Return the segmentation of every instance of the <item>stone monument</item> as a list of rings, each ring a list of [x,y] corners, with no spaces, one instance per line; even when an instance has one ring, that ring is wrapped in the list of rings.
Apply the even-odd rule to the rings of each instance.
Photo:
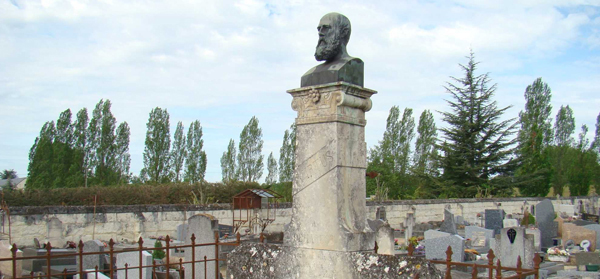
[[[293,198],[291,222],[285,227],[283,246],[239,246],[228,256],[228,273],[234,278],[365,278],[365,274],[377,276],[376,272],[401,274],[411,269],[410,273],[419,273],[422,278],[440,278],[438,271],[421,258],[418,263],[408,265],[406,260],[403,265],[395,255],[380,255],[391,253],[390,249],[380,249],[379,254],[374,253],[376,239],[382,246],[393,246],[392,230],[384,221],[368,222],[366,204],[366,172],[365,113],[371,109],[372,104],[370,98],[376,91],[364,88],[363,61],[348,55],[346,47],[350,39],[351,25],[347,17],[337,13],[330,13],[322,17],[317,28],[319,37],[314,58],[323,62],[304,74],[301,79],[301,87],[286,91],[293,96],[292,109],[297,111],[296,126],[296,159],[292,192]],[[377,261],[381,258],[389,262],[387,267],[380,270],[371,269],[369,261]],[[244,253],[252,255],[250,261]],[[404,270],[393,270],[399,267]],[[249,268],[249,263],[255,263]]]

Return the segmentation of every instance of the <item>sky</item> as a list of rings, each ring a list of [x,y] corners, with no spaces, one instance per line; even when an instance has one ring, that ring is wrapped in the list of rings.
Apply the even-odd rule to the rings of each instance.
[[[546,0],[518,1],[474,0],[452,1],[309,1],[297,0],[263,1],[248,0],[236,1],[146,1],[108,0],[102,1],[0,0],[0,170],[15,169],[20,178],[27,175],[28,152],[45,121],[56,120],[61,112],[69,108],[74,113],[85,107],[91,112],[100,99],[109,99],[118,124],[126,120],[131,129],[131,171],[137,175],[142,168],[146,125],[150,111],[157,106],[169,111],[172,136],[179,121],[187,128],[193,120],[200,120],[204,134],[204,146],[208,159],[206,179],[212,182],[221,181],[220,159],[230,139],[239,140],[239,134],[252,116],[256,116],[263,133],[265,161],[271,151],[278,158],[284,132],[294,121],[296,112],[291,109],[291,96],[285,91],[300,87],[300,76],[318,63],[313,56],[318,36],[316,28],[321,17],[330,11],[347,15],[352,24],[352,34],[347,48],[350,55],[361,58],[365,64],[364,86],[379,92],[372,97],[373,107],[367,114],[366,139],[368,147],[376,145],[383,135],[386,120],[391,106],[412,107],[416,120],[424,109],[432,110],[438,126],[444,126],[439,112],[448,110],[445,100],[451,98],[444,88],[451,76],[462,77],[459,64],[465,64],[470,51],[474,52],[480,74],[489,73],[492,82],[497,84],[495,98],[499,107],[512,106],[504,117],[513,119],[524,107],[523,91],[539,76],[552,88],[553,118],[561,104],[573,108],[578,134],[581,124],[590,127],[589,137],[593,134],[600,107],[600,1],[552,1]]]

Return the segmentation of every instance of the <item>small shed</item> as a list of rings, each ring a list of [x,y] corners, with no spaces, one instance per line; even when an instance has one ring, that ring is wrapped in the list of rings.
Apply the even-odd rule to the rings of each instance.
[[[233,225],[236,231],[241,227],[246,225],[250,228],[259,223],[260,223],[263,230],[269,224],[275,220],[276,214],[276,209],[278,206],[278,201],[282,196],[268,189],[247,189],[236,195],[233,198],[232,211],[233,209]]]

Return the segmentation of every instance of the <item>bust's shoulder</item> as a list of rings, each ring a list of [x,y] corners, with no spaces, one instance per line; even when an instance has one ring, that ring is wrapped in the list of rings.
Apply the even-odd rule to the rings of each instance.
[[[317,72],[324,71],[335,71],[340,69],[347,65],[360,65],[364,64],[362,60],[359,58],[348,56],[347,57],[341,58],[337,60],[329,62],[325,62],[314,67],[305,73],[305,75]]]
[[[301,78],[301,87],[307,86],[323,84],[340,81],[344,81],[361,86],[363,86],[364,64],[360,58],[347,56],[331,62],[325,62],[314,67],[307,71]]]

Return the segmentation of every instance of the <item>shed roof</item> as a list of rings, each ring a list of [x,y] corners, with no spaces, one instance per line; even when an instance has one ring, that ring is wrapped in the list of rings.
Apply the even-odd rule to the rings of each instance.
[[[268,189],[248,189],[234,196],[234,198],[238,197],[257,196],[263,198],[281,198],[282,196]]]

